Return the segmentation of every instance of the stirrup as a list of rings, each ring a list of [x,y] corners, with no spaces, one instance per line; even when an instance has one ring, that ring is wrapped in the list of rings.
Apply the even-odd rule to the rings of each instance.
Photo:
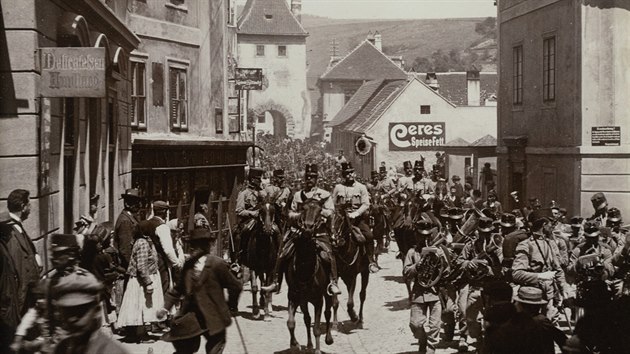
[[[336,295],[341,294],[341,291],[338,289],[339,293],[337,294],[333,293],[332,288],[333,284],[334,283],[330,282],[327,287],[327,293],[329,296],[333,296]],[[337,287],[338,288],[338,284]]]

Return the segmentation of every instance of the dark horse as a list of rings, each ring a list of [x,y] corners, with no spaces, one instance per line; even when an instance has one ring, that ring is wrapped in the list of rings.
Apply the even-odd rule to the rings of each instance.
[[[261,286],[269,286],[273,280],[273,272],[277,256],[280,233],[275,221],[275,217],[276,213],[274,203],[270,201],[261,200],[257,209],[259,213],[258,218],[251,237],[248,242],[248,248],[246,261],[245,265],[250,268],[250,278],[251,284],[253,316],[257,319],[260,317],[260,308],[264,308],[264,313],[266,317],[272,312],[272,294],[269,292],[261,292],[260,298],[260,307],[258,302],[258,280],[260,280]]]
[[[370,226],[377,244],[377,255],[386,250],[389,245],[391,225],[389,218],[389,207],[387,201],[390,199],[381,198],[382,194],[376,193],[374,196],[370,209]]]
[[[322,309],[324,308],[326,323],[326,333],[325,342],[330,346],[333,342],[330,319],[333,297],[327,293],[327,288],[329,277],[322,264],[316,242],[317,233],[326,232],[326,228],[321,216],[323,202],[308,198],[303,205],[303,210],[298,221],[299,230],[295,236],[293,243],[295,250],[294,254],[288,259],[286,271],[286,279],[288,286],[288,310],[289,316],[287,324],[290,334],[290,345],[292,349],[301,349],[295,337],[295,313],[299,305],[303,314],[308,337],[308,348],[313,349],[311,334],[311,318],[308,307],[309,302],[314,305],[314,316],[313,333],[315,337],[315,353],[320,354],[320,343],[321,329],[320,325]]]
[[[369,280],[369,259],[364,244],[360,244],[353,235],[352,229],[352,225],[345,210],[338,210],[335,219],[335,225],[334,229],[337,236],[334,251],[339,275],[346,285],[348,290],[348,295],[347,310],[352,322],[358,322],[360,325],[363,321],[363,310],[366,297],[366,291]],[[361,290],[359,294],[360,302],[359,317],[354,310],[354,294],[357,282],[357,275],[361,274]],[[337,317],[338,301],[333,304],[334,313],[333,322],[337,324]]]

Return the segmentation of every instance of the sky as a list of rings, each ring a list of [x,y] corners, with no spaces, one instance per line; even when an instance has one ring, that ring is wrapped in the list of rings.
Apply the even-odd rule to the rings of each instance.
[[[302,13],[340,19],[399,19],[450,18],[481,17],[496,16],[496,8],[493,0],[302,0]],[[246,0],[240,0],[243,4]]]

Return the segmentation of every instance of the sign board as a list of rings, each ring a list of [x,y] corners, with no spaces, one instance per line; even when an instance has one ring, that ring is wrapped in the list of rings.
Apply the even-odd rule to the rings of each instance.
[[[602,126],[600,127],[592,127],[591,134],[591,140],[592,146],[620,146],[621,138],[621,131],[620,126]]]
[[[258,68],[236,68],[235,75],[235,86],[236,90],[262,90],[263,84],[263,76],[262,69]]]
[[[423,147],[430,147],[443,146],[445,143],[445,122],[425,122],[421,123],[389,123],[389,151],[413,151],[422,150]]]
[[[85,48],[63,47],[54,47],[52,48],[40,48],[41,60],[41,95],[45,97],[105,97],[106,91],[106,56],[105,48]]]

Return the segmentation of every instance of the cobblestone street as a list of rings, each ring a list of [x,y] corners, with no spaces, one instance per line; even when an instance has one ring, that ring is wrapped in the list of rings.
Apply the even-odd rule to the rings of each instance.
[[[321,339],[323,353],[410,353],[417,352],[417,346],[408,326],[409,312],[405,286],[401,281],[401,261],[396,258],[396,243],[391,243],[389,253],[380,256],[379,263],[382,268],[378,273],[370,276],[364,313],[364,323],[362,327],[350,322],[346,309],[347,290],[341,281],[340,286],[342,290],[338,315],[338,330],[333,332],[334,343],[329,346],[324,343],[323,334]],[[254,320],[251,315],[251,294],[248,283],[240,298],[239,316],[228,329],[226,353],[244,353],[246,348],[248,353],[289,353],[289,334],[286,323],[287,319],[286,283],[284,283],[280,294],[274,297],[274,311],[271,317],[264,320]],[[124,344],[135,354],[145,354],[152,348],[154,354],[170,354],[174,350],[169,343],[159,341],[151,344]],[[307,340],[302,314],[298,312],[296,316],[296,336],[301,345],[305,347]],[[452,342],[453,348],[441,343],[438,353],[456,353],[456,342]],[[355,307],[358,313],[359,302],[357,289],[355,293]],[[244,340],[244,345],[239,335],[239,326]]]

